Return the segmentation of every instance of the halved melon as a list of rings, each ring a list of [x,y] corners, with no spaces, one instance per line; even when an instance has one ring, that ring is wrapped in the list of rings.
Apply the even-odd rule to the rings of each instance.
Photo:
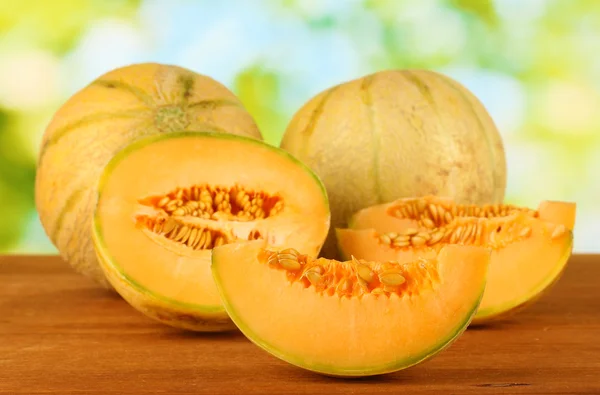
[[[215,246],[247,240],[261,239],[269,246],[288,246],[317,254],[327,235],[330,217],[326,193],[320,181],[310,170],[284,151],[254,139],[224,134],[183,132],[155,136],[137,141],[118,153],[105,169],[100,182],[98,201],[94,215],[93,232],[95,248],[103,270],[114,287],[136,309],[157,320],[177,327],[202,331],[213,331],[234,328],[222,305],[210,271],[211,250]],[[245,268],[241,265],[237,270],[244,274]]]
[[[509,205],[494,205],[480,206],[455,204],[451,199],[428,196],[423,198],[403,199],[361,210],[354,215],[350,222],[351,229],[337,229],[338,244],[342,255],[372,260],[393,260],[433,256],[447,244],[482,245],[492,249],[489,279],[481,306],[473,322],[481,323],[513,313],[535,300],[558,279],[566,265],[572,250],[572,231],[575,220],[575,203],[543,201],[537,210]]]
[[[321,258],[315,259],[291,249],[277,251],[265,247],[262,240],[215,247],[212,257],[212,271],[226,309],[233,321],[250,340],[274,356],[302,368],[328,375],[357,377],[387,373],[406,368],[431,357],[452,343],[467,327],[479,304],[485,287],[490,251],[484,247],[448,245],[429,259],[395,262],[375,262],[354,260],[343,262]]]

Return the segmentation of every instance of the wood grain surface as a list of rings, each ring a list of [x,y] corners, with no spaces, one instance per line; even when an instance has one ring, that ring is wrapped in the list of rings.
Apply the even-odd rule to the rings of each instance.
[[[141,315],[117,296],[101,289],[75,273],[57,257],[0,257],[0,394],[313,394],[317,393],[338,394],[600,394],[600,256],[573,256],[563,277],[554,288],[529,309],[508,320],[484,328],[471,328],[449,348],[426,362],[397,373],[364,379],[348,380],[329,378],[296,368],[265,353],[238,332],[208,335],[188,333],[164,326]]]

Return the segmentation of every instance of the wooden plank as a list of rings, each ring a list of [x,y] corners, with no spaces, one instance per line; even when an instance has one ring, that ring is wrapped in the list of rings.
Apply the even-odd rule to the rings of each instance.
[[[296,394],[313,393],[344,394],[353,393],[386,394],[400,393],[411,394],[600,394],[600,256],[582,255],[573,257],[563,277],[553,289],[531,308],[512,318],[488,327],[470,329],[454,344],[436,357],[418,366],[389,375],[357,380],[334,379],[304,371],[272,357],[249,342],[238,332],[208,335],[188,333],[158,324],[136,312],[117,296],[101,289],[75,273],[57,257],[34,256],[0,257],[0,394],[237,394]]]

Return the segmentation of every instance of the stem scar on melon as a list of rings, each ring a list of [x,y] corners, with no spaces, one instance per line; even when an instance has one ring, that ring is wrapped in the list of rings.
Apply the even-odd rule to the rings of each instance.
[[[175,327],[200,331],[217,331],[235,328],[223,307],[210,272],[211,250],[218,246],[256,240],[268,247],[289,246],[318,254],[329,229],[329,207],[324,187],[310,170],[284,151],[254,139],[208,132],[175,132],[141,139],[123,149],[109,162],[101,178],[93,223],[93,243],[101,268],[112,285],[132,306],[152,318]]]
[[[401,259],[405,256],[428,256],[449,244],[488,246],[492,251],[488,284],[479,310],[473,322],[482,323],[509,316],[535,301],[557,281],[564,270],[572,251],[572,232],[575,222],[575,204],[567,202],[545,201],[536,209],[505,204],[481,205],[468,205],[458,204],[448,198],[428,196],[420,198],[408,198],[363,209],[354,214],[349,223],[349,229],[336,229],[339,248],[343,256],[353,255],[365,259]]]
[[[483,247],[450,245],[428,258],[411,260],[374,262],[354,258],[343,262],[321,258],[315,259],[292,248],[276,249],[265,247],[259,240],[215,247],[212,257],[212,272],[225,307],[232,320],[251,341],[274,356],[299,367],[330,376],[354,377],[384,374],[407,368],[432,357],[450,345],[468,326],[479,305],[485,286],[490,254],[489,249]],[[244,273],[237,269],[244,265]]]

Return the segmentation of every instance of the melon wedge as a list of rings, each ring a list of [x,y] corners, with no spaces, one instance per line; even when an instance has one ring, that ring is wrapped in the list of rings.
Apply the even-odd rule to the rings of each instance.
[[[575,220],[575,203],[543,201],[536,210],[509,205],[491,205],[487,206],[459,205],[446,198],[424,197],[425,198],[402,199],[390,203],[374,206],[357,212],[349,221],[351,229],[336,229],[339,249],[344,257],[354,256],[358,258],[373,260],[393,260],[432,256],[447,244],[480,245],[492,248],[489,278],[482,303],[472,323],[482,323],[505,317],[522,309],[536,300],[558,279],[566,266],[572,250],[572,231]]]
[[[274,356],[302,368],[327,375],[356,377],[389,373],[409,367],[431,357],[449,345],[465,330],[478,307],[485,287],[490,251],[484,247],[451,245],[442,249],[430,260],[394,262],[376,262],[358,261],[340,262],[323,258],[315,259],[290,249],[279,251],[266,248],[263,240],[215,247],[212,257],[212,272],[225,307],[232,320],[251,341]]]
[[[175,327],[200,331],[217,331],[235,328],[222,305],[210,269],[211,250],[216,246],[250,240],[260,240],[271,246],[287,246],[308,251],[312,254],[318,253],[327,235],[330,219],[327,197],[321,182],[310,170],[284,151],[254,139],[223,134],[180,132],[144,138],[128,146],[114,157],[105,169],[100,182],[98,200],[93,219],[93,242],[102,269],[113,286],[132,306],[152,318]],[[241,266],[236,269],[243,273],[245,269]]]

